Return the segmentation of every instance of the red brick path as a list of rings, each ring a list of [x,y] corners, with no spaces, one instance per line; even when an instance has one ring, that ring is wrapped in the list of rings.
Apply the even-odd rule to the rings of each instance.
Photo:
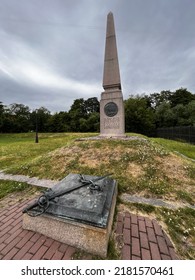
[[[122,251],[122,259],[129,260],[169,260],[178,259],[173,246],[168,237],[159,224],[154,220],[150,220],[149,218],[132,214],[125,212],[127,213],[119,213],[117,217],[116,229],[115,231],[119,245]]]
[[[22,210],[27,203],[27,200],[25,202],[11,206],[9,209],[5,209],[0,211],[0,259],[9,260],[38,260],[42,259],[49,260],[67,260],[71,258],[76,249],[68,245],[52,240],[52,239],[37,233],[30,231],[22,229]]]
[[[29,259],[39,260],[43,259],[48,260],[65,260],[72,259],[72,255],[76,252],[76,248],[56,241],[43,235],[30,231],[22,229],[22,210],[28,201],[24,201],[0,210],[0,259],[9,260],[31,260]],[[117,218],[116,231],[117,240],[120,240],[120,244],[122,252],[122,259],[175,259],[177,258],[173,247],[170,241],[156,221],[152,221],[146,218],[127,213],[120,213]]]

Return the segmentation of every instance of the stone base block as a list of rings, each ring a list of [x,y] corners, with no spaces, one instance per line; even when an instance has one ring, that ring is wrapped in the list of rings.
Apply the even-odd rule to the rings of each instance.
[[[111,233],[114,213],[115,209],[117,193],[117,187],[113,196],[112,203],[110,210],[107,227],[103,228],[94,226],[80,222],[74,221],[70,219],[62,218],[55,217],[51,215],[45,214],[36,217],[32,217],[26,214],[23,215],[23,228],[25,229],[34,231],[44,235],[58,241],[75,247],[83,250],[92,254],[101,256],[103,258],[107,256],[107,251],[109,239]]]
[[[125,137],[125,122],[124,105],[123,98],[121,90],[117,90],[111,89],[113,90],[107,90],[101,94],[100,107],[100,136],[105,137],[111,137],[115,136],[120,137]]]

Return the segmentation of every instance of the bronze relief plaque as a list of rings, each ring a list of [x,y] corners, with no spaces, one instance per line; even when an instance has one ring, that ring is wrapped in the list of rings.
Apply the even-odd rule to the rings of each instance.
[[[117,104],[113,102],[110,102],[106,104],[104,108],[104,113],[105,111],[106,116],[110,117],[114,117],[118,112],[118,108]]]

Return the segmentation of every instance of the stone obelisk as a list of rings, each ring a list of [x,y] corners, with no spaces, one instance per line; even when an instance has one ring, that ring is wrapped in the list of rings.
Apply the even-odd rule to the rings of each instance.
[[[118,137],[125,136],[124,106],[122,93],[121,88],[120,74],[119,67],[117,49],[114,21],[113,14],[110,12],[107,17],[107,25],[106,38],[105,51],[104,64],[103,83],[103,87],[105,91],[101,93],[100,108],[100,136],[107,137]]]

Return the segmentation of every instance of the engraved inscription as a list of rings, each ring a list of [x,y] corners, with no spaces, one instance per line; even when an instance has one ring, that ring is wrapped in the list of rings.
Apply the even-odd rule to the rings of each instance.
[[[114,117],[112,118],[104,118],[104,129],[119,129],[119,117]]]

